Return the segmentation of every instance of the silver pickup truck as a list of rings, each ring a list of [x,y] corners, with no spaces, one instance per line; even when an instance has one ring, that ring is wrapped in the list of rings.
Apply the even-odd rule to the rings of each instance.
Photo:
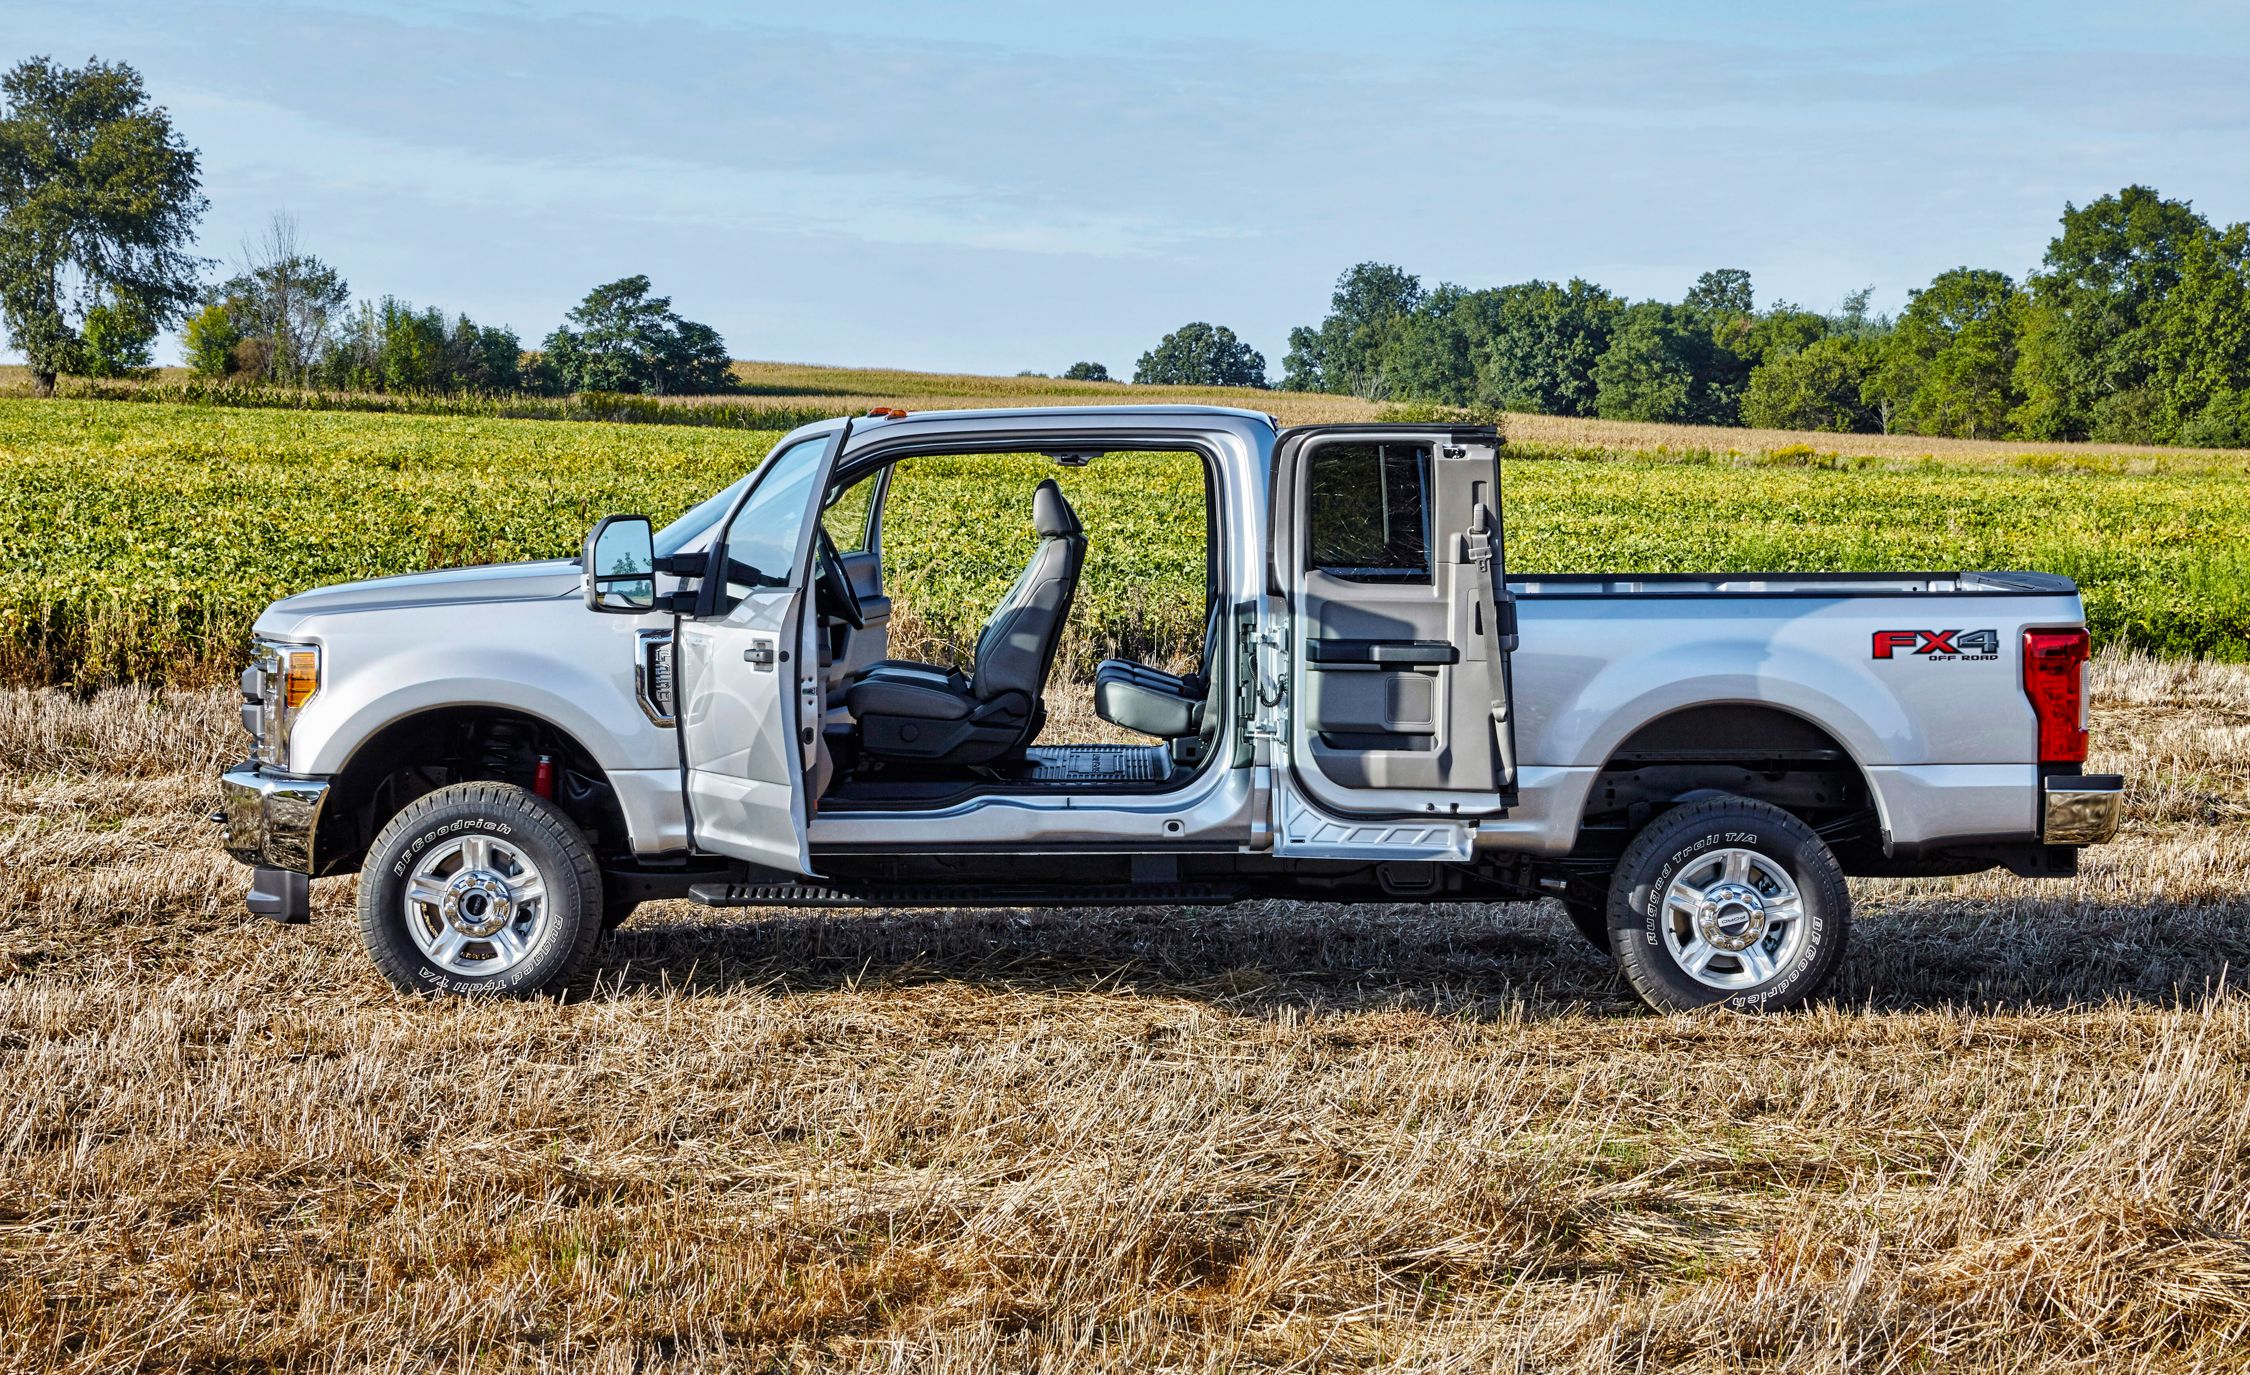
[[[1779,1009],[1810,997],[1838,967],[1850,915],[1845,875],[2073,874],[2079,847],[2111,838],[2122,780],[2085,774],[2087,637],[2075,585],[2041,573],[1509,576],[1504,569],[1499,435],[1489,427],[1277,424],[1246,410],[1154,406],[870,415],[796,430],[760,466],[659,531],[638,515],[605,518],[578,559],[440,571],[306,591],[265,611],[242,686],[251,757],[222,776],[227,848],[254,869],[251,910],[288,923],[307,919],[310,878],[355,872],[365,946],[396,986],[423,992],[536,994],[561,988],[590,963],[604,931],[656,897],[723,907],[1206,904],[1272,896],[1391,903],[1555,900],[1655,1008]],[[1103,662],[1091,688],[1110,743],[1046,739],[1049,677],[1088,548],[1117,535],[1081,523],[1067,493],[1086,464],[1132,464],[1155,452],[1199,457],[1205,478],[1206,636],[1193,666]],[[1033,550],[964,664],[890,659],[883,553],[886,497],[929,456],[1048,456],[1057,472],[1025,496]]]

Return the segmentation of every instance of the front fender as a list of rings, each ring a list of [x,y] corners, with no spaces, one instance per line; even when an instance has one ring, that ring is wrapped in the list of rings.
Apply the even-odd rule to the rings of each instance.
[[[465,653],[457,647],[421,646],[395,649],[371,657],[363,670],[352,672],[347,655],[329,651],[342,672],[309,703],[292,736],[292,771],[325,775],[340,772],[355,750],[385,726],[419,713],[442,708],[494,707],[542,719],[577,742],[604,771],[677,767],[677,755],[671,732],[654,726],[636,706],[630,638],[604,635],[582,648],[599,652],[566,656],[534,648],[487,645]]]

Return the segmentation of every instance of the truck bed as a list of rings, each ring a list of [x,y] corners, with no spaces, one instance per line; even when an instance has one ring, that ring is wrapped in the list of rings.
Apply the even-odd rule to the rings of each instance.
[[[1847,573],[1703,573],[1565,574],[1510,577],[1509,586],[1518,596],[1545,598],[1759,596],[1828,598],[1931,594],[1958,596],[2038,596],[2077,595],[2077,586],[2071,578],[2045,573],[2014,571],[1961,571],[1953,572]]]

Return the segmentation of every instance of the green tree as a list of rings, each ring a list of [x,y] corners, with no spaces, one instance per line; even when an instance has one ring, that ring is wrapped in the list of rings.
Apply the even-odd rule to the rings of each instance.
[[[1423,297],[1416,309],[1397,319],[1382,340],[1375,366],[1387,396],[1465,406],[1476,401],[1478,357],[1483,351],[1497,322],[1498,291],[1473,291],[1451,284],[1443,284]]]
[[[1343,393],[1377,400],[1391,395],[1391,384],[1382,367],[1389,336],[1422,306],[1423,294],[1419,279],[1396,266],[1364,261],[1341,274],[1332,294],[1329,313],[1317,327],[1297,327],[1290,332],[1282,383],[1284,389]]]
[[[226,371],[246,374],[256,381],[304,386],[327,350],[332,331],[350,304],[349,286],[336,270],[302,248],[295,220],[285,215],[274,216],[263,239],[245,247],[242,270],[215,289],[211,298],[225,310],[235,337]]]
[[[711,327],[684,319],[671,309],[671,298],[654,296],[649,278],[638,274],[596,287],[566,317],[569,323],[550,334],[544,344],[545,362],[565,391],[609,391],[660,394],[694,394],[723,390],[729,379],[730,361],[722,340]]]
[[[227,307],[222,302],[212,301],[188,318],[183,332],[187,364],[196,376],[223,378],[234,368],[235,350],[241,342],[241,336]]]
[[[2014,424],[2029,437],[2144,439],[2159,407],[2148,392],[2158,370],[2156,324],[2160,304],[2178,281],[2189,246],[2214,231],[2186,202],[2167,200],[2148,187],[2130,186],[2081,208],[2065,204],[2061,233],[2048,244],[2041,269],[2030,277],[2017,382],[2023,397]]]
[[[2250,226],[2239,224],[2191,239],[2183,248],[2177,281],[2149,315],[2158,440],[2218,446],[2250,443],[2241,421],[2250,415]]]
[[[1065,380],[1109,382],[1113,380],[1105,365],[1097,362],[1082,361],[1073,364],[1062,374]]]
[[[0,79],[0,314],[11,342],[26,355],[38,393],[51,395],[57,374],[83,365],[82,326],[89,311],[126,301],[136,317],[160,326],[182,314],[196,297],[200,262],[187,251],[206,201],[199,193],[198,155],[175,135],[167,112],[148,101],[140,75],[129,66],[94,61],[72,69],[35,56]]]
[[[1703,310],[1643,301],[1624,310],[1609,346],[1595,365],[1596,412],[1601,418],[1675,423],[1738,424],[1740,393],[1746,380],[1738,358],[1715,342],[1710,315]]]
[[[1682,300],[1682,306],[1689,310],[1709,314],[1748,316],[1755,312],[1755,297],[1751,275],[1746,269],[1722,268],[1704,272]]]
[[[1626,303],[1600,287],[1575,278],[1564,286],[1540,280],[1502,287],[1495,294],[1495,320],[1477,359],[1477,399],[1506,410],[1570,416],[1593,416],[1597,403],[1596,365],[1608,348]]]
[[[1999,436],[2022,398],[2016,390],[2020,294],[2006,273],[1962,267],[1942,273],[1927,288],[1914,292],[1887,344],[1877,387],[1897,400],[1905,427],[1917,433],[1973,438]]]
[[[1266,384],[1264,357],[1237,338],[1230,328],[1194,321],[1169,334],[1152,350],[1140,356],[1133,379],[1135,384],[1247,387],[1263,388]]]
[[[1768,357],[1752,371],[1742,406],[1743,423],[1752,427],[1840,432],[1866,432],[1881,427],[1870,385],[1879,364],[1879,343],[1849,335],[1832,335]]]
[[[85,375],[98,378],[120,378],[140,376],[150,372],[153,362],[152,344],[159,330],[156,323],[134,298],[116,292],[111,300],[88,310],[81,327],[83,341],[82,366]]]

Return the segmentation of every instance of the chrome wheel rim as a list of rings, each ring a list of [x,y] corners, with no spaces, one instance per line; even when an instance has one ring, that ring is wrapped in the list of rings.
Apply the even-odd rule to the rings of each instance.
[[[421,952],[433,965],[451,973],[485,978],[508,971],[528,957],[545,928],[549,904],[542,874],[523,851],[506,841],[472,833],[428,853],[415,865],[406,884],[404,906],[408,931]]]
[[[1715,989],[1740,990],[1763,985],[1791,966],[1802,948],[1809,925],[1798,886],[1780,862],[1749,848],[1724,848],[1699,856],[1680,871],[1665,891],[1660,922],[1668,950],[1681,969],[1698,982]]]

